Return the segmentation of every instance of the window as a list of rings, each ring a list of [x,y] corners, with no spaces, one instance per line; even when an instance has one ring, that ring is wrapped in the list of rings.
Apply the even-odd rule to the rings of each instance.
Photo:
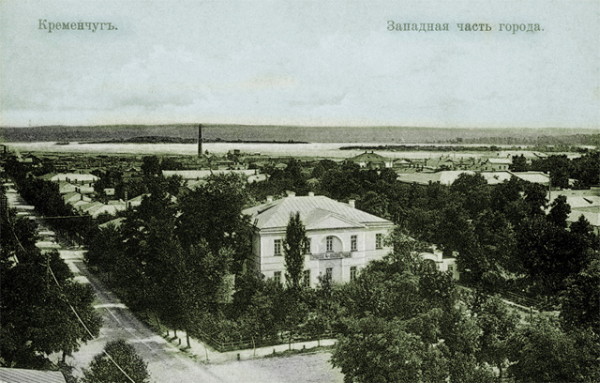
[[[350,281],[354,281],[356,279],[357,273],[357,268],[356,266],[352,266],[351,268],[350,266]]]
[[[356,235],[352,235],[351,238],[351,251],[357,251],[357,237]]]
[[[326,251],[328,252],[332,252],[333,250],[333,238],[332,236],[328,236],[327,238],[326,236]]]
[[[333,268],[329,267],[327,268],[326,269],[326,276],[328,280],[332,280],[332,276]]]
[[[281,284],[281,271],[278,271],[274,272],[273,280],[278,284]]]
[[[305,243],[305,247],[304,250],[305,254],[311,254],[311,239],[309,238],[307,238]]]
[[[310,270],[304,270],[303,275],[303,286],[308,287],[310,287]]]
[[[282,251],[282,240],[280,239],[275,239],[274,242],[274,255],[277,256],[281,256],[282,254],[281,249]]]
[[[383,235],[381,233],[377,233],[376,236],[376,243],[375,245],[376,249],[382,249],[383,247]]]

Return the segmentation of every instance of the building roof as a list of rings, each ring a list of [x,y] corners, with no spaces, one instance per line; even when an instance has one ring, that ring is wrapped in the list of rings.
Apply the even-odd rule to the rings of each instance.
[[[67,383],[61,372],[55,371],[43,371],[23,369],[8,368],[0,367],[0,382],[7,383]]]
[[[124,217],[120,217],[106,222],[102,224],[98,225],[98,227],[102,228],[106,228],[110,226],[112,226],[118,228],[122,225],[125,219]]]
[[[96,182],[100,178],[92,174],[84,173],[60,173],[53,175],[49,176],[49,180],[54,182],[65,181],[90,182]]]
[[[462,173],[474,175],[478,172],[466,170],[458,170],[454,171],[443,171],[432,173],[425,172],[415,173],[398,173],[398,180],[402,182],[421,184],[426,186],[430,182],[434,183],[438,182],[443,185],[450,185],[456,181]],[[502,183],[509,180],[514,176],[520,179],[530,182],[545,185],[549,184],[549,176],[540,172],[518,172],[500,171],[498,172],[479,172],[486,180],[488,184],[493,185]]]
[[[512,160],[511,159],[501,158],[489,158],[488,160],[490,164],[497,164],[506,165],[510,165],[512,164]]]
[[[369,162],[374,163],[382,163],[386,161],[386,159],[382,156],[373,152],[366,152],[350,158],[349,157],[348,161],[369,163]]]
[[[390,221],[359,210],[345,203],[339,202],[324,196],[291,196],[263,204],[244,210],[243,213],[251,216],[256,227],[260,229],[277,229],[286,227],[292,214],[299,212],[302,220],[307,230],[358,227],[388,225],[394,225]]]
[[[124,202],[119,204],[103,204],[92,206],[83,211],[89,214],[95,218],[102,214],[107,213],[113,215],[120,211],[126,210],[127,207]]]
[[[572,209],[570,214],[567,219],[570,222],[575,222],[581,217],[579,216],[584,216],[591,225],[596,227],[600,227],[600,206],[592,206],[588,207],[584,207]]]
[[[62,195],[63,199],[66,202],[64,203],[75,202],[79,200],[82,200],[82,194],[81,194],[77,192],[70,192]]]
[[[443,185],[450,185],[456,181],[462,173],[473,175],[476,173],[473,171],[439,171],[441,172],[431,173],[424,172],[414,173],[405,173],[407,174],[400,173],[398,176],[398,180],[402,182],[413,183],[425,185],[438,182]]]
[[[566,195],[566,201],[572,209],[577,208],[583,208],[595,206],[600,206],[600,196],[574,196]],[[552,203],[558,196],[562,195],[560,191],[556,192],[554,190],[551,194],[551,199],[550,203]]]
[[[137,202],[141,203],[144,197],[149,196],[151,195],[149,193],[145,193],[143,194],[130,199],[126,202],[132,203],[136,203]]]
[[[59,193],[62,194],[73,192],[77,189],[77,186],[74,185],[66,182],[60,182],[59,185]]]
[[[484,177],[488,184],[493,185],[500,184],[511,179],[513,175],[509,172],[504,171],[500,171],[498,172],[481,172],[480,174]]]
[[[549,176],[546,174],[542,172],[511,172],[513,175],[525,181],[527,181],[533,183],[545,184],[547,185],[550,181]]]

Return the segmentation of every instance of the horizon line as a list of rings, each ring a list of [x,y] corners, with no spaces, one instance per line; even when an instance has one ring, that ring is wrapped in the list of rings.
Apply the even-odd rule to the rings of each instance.
[[[597,130],[600,135],[600,127],[562,127],[558,126],[536,127],[518,126],[506,127],[474,127],[470,126],[464,127],[457,126],[453,127],[417,126],[385,125],[319,125],[257,124],[229,123],[164,123],[158,124],[136,123],[117,123],[115,124],[63,124],[54,124],[27,126],[19,125],[21,126],[0,125],[0,129],[26,129],[62,127],[67,128],[83,128],[106,127],[161,127],[184,126],[194,127],[201,125],[208,128],[213,127],[254,127],[277,128],[374,128],[414,129],[462,130],[499,130],[516,129],[539,130],[553,130],[557,129],[572,130],[576,129],[583,130]]]

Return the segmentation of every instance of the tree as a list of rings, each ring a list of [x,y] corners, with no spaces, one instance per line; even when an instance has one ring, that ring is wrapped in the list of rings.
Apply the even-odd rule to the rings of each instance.
[[[304,257],[307,241],[305,228],[301,220],[299,211],[294,215],[290,216],[286,229],[286,236],[284,242],[284,254],[286,270],[286,279],[289,287],[296,290],[300,289],[300,282],[304,266]]]
[[[443,251],[445,255],[450,255],[454,251],[463,252],[468,247],[474,245],[474,226],[467,213],[462,206],[450,202],[440,213],[436,226],[436,230],[433,238],[435,243],[439,245]]]
[[[479,350],[478,339],[481,330],[474,319],[460,303],[455,286],[450,276],[430,267],[419,255],[420,244],[398,232],[391,236],[395,251],[382,260],[370,263],[355,280],[339,288],[339,295],[343,305],[338,321],[334,326],[338,333],[338,340],[332,361],[346,376],[347,381],[365,382],[426,381],[445,381],[476,382],[492,380],[491,372],[474,357]]]
[[[600,172],[597,171],[600,167],[600,151],[596,150],[571,161],[572,169],[571,176],[578,180],[579,185],[583,188],[588,188],[591,186],[600,184]]]
[[[149,382],[149,374],[147,370],[147,365],[143,360],[135,351],[134,347],[128,344],[123,340],[118,340],[107,343],[103,353],[96,355],[90,364],[89,369],[84,370],[83,383],[131,383],[132,380],[138,383],[145,383]]]
[[[178,161],[173,158],[167,157],[168,158],[163,158],[160,164],[161,171],[162,170],[179,170],[183,169],[183,167],[182,163]]]
[[[388,211],[389,202],[384,194],[378,193],[374,191],[368,191],[358,202],[358,208],[362,210],[382,218],[390,218],[390,215]]]
[[[0,269],[1,285],[2,335],[0,339],[0,352],[6,364],[27,368],[42,368],[47,362],[46,356],[52,353],[63,352],[63,358],[79,348],[79,343],[87,341],[98,335],[101,323],[100,318],[93,308],[94,293],[90,285],[80,285],[73,281],[71,273],[56,251],[43,256],[36,252],[19,252],[19,263]],[[86,324],[88,330],[84,329],[78,318]],[[78,312],[79,318],[73,314],[72,308]]]
[[[467,282],[492,292],[497,290],[507,271],[520,271],[518,263],[514,262],[515,234],[513,229],[502,213],[491,210],[486,210],[478,216],[474,222],[474,231],[475,237],[473,243],[469,246],[464,246],[458,257],[458,265],[464,273],[461,277]]]
[[[594,233],[593,228],[587,219],[583,215],[570,225],[570,236],[568,245],[571,251],[572,256],[570,258],[570,268],[576,273],[584,269],[590,262],[598,257],[600,246],[600,237]]]
[[[275,315],[275,307],[276,301],[275,297],[280,294],[281,286],[271,280],[263,281],[251,273],[248,273],[236,279],[236,283],[239,283],[239,288],[234,297],[234,302],[232,306],[237,312],[237,321],[240,325],[243,336],[251,338],[255,343],[267,339],[275,339],[280,326]]]
[[[598,295],[598,286],[600,286],[600,259],[595,259],[583,270],[579,273],[568,278],[566,283],[566,287],[561,296],[561,311],[560,316],[564,327],[568,329],[579,328],[591,328],[594,332],[600,336],[600,299]]]
[[[571,163],[566,155],[553,155],[547,158],[532,161],[531,169],[550,173],[550,185],[554,187],[565,188],[569,187],[569,179],[571,168]]]
[[[511,363],[508,369],[509,374],[518,382],[595,382],[600,376],[600,369],[597,362],[600,355],[597,336],[590,332],[566,334],[550,319],[542,316],[534,318],[533,322],[514,333],[509,340],[508,355]]]
[[[102,271],[107,273],[110,281],[117,268],[119,260],[123,257],[123,239],[120,230],[112,224],[106,227],[98,229],[93,236],[89,239],[87,244],[88,250],[84,256],[89,266],[98,268]]]
[[[524,200],[526,204],[527,210],[529,216],[534,215],[544,215],[544,210],[547,204],[547,190],[543,185],[535,183],[528,183],[525,187],[525,196]]]
[[[548,168],[550,175],[550,182],[551,186],[563,188],[568,188],[569,186],[570,164],[570,160],[564,155],[558,156],[554,155],[547,158]]]
[[[499,380],[503,379],[503,374],[508,361],[508,341],[510,337],[516,330],[519,319],[518,314],[509,310],[504,302],[503,302],[497,296],[486,299],[477,311],[477,322],[482,331],[479,341],[481,346],[480,355],[480,359],[485,362],[498,368],[499,372]]]
[[[518,257],[530,279],[535,285],[538,294],[551,298],[562,289],[565,279],[571,272],[569,265],[572,261],[569,247],[568,232],[550,222],[543,216],[534,216],[524,220],[517,231],[517,241]]]
[[[571,211],[570,205],[567,203],[567,199],[565,195],[560,195],[554,199],[551,204],[551,209],[548,215],[548,219],[556,225],[563,228],[567,228],[567,219]]]
[[[161,174],[161,170],[160,161],[157,156],[146,156],[142,158],[143,162],[141,168],[141,169],[145,176],[148,177],[157,175]]]
[[[306,193],[306,181],[302,173],[302,163],[292,157],[288,162],[286,167],[284,171],[284,176],[288,181],[294,192],[301,194]]]
[[[391,168],[385,168],[380,171],[379,176],[381,180],[385,182],[386,186],[388,186],[393,185],[396,181],[398,177],[398,174]]]
[[[478,173],[473,175],[466,173],[461,173],[451,186],[450,190],[457,195],[463,209],[468,212],[470,217],[474,218],[488,207],[490,202],[490,190],[486,180],[482,175]]]
[[[527,161],[524,155],[520,155],[518,156],[513,156],[512,159],[512,163],[510,167],[510,170],[514,172],[524,172],[528,170]]]
[[[340,338],[336,345],[331,359],[333,366],[340,368],[345,377],[345,381],[358,383],[411,382],[425,381],[430,382],[446,382],[448,377],[448,361],[441,352],[434,347],[426,344],[416,335],[407,332],[402,322],[396,320],[390,321],[371,316],[360,319],[348,321],[348,334]]]
[[[526,205],[521,193],[524,191],[524,182],[516,177],[513,176],[507,181],[493,187],[491,193],[491,209],[503,214],[510,223],[515,226],[526,216]]]
[[[251,251],[251,227],[248,217],[241,214],[248,200],[248,194],[245,188],[245,181],[235,174],[210,176],[205,184],[184,196],[180,200],[179,206],[181,213],[177,220],[176,233],[184,249],[197,244],[203,240],[206,241],[213,254],[218,254],[221,249],[226,247],[234,251],[233,272],[241,271],[243,262]]]

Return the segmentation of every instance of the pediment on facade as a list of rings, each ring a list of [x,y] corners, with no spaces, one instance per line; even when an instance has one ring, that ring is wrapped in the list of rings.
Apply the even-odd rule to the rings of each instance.
[[[305,222],[305,228],[308,230],[323,230],[336,229],[351,228],[364,227],[364,225],[360,223],[334,213],[323,210],[320,210],[308,217],[307,222]]]

